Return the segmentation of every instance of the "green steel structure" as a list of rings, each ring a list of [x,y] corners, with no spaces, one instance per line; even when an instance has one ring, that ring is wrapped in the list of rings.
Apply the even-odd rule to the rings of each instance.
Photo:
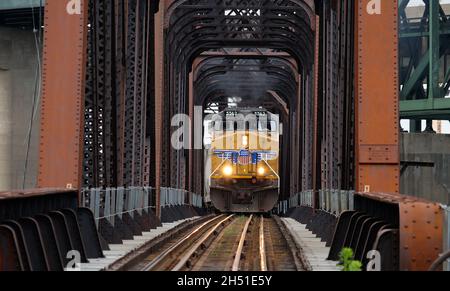
[[[432,120],[450,120],[450,98],[445,98],[449,91],[450,81],[450,7],[446,7],[437,0],[423,0],[425,7],[406,10],[410,0],[399,0],[399,6],[400,26],[399,30],[400,44],[400,81],[401,89],[400,112],[401,118],[415,120],[412,124],[416,128],[421,120],[427,120],[429,130]]]

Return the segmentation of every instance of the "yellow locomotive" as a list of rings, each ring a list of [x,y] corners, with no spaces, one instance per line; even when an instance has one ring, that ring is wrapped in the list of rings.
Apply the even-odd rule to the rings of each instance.
[[[211,173],[209,177],[209,188],[210,200],[214,207],[223,212],[254,213],[271,211],[278,201],[280,180],[279,175],[279,143],[280,129],[278,117],[264,109],[230,108],[217,115],[211,123],[211,147],[209,152]]]

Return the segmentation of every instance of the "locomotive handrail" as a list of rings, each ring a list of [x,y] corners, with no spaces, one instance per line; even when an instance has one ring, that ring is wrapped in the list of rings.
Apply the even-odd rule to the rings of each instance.
[[[224,160],[226,159],[222,160],[221,164],[213,171],[211,173],[209,177],[210,180],[212,177],[220,168],[225,162],[227,160]]]
[[[269,168],[276,176],[278,180],[278,187],[280,187],[280,177],[277,172],[273,169],[267,161],[268,160],[263,160],[265,163]]]

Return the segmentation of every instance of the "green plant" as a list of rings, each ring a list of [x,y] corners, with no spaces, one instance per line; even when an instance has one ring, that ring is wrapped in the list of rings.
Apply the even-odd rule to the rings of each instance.
[[[343,249],[342,249],[339,256],[340,258],[340,262],[338,266],[342,267],[342,271],[362,271],[362,264],[360,261],[354,260],[354,253],[352,249],[350,248],[345,248]]]

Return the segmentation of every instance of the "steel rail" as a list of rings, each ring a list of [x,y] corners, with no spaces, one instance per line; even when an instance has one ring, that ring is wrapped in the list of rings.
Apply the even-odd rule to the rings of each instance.
[[[243,251],[243,249],[245,242],[246,236],[248,232],[249,226],[253,218],[253,215],[251,215],[247,221],[242,232],[238,247],[236,253],[234,261],[232,267],[232,271],[239,271],[240,263]]]
[[[234,214],[230,215],[215,225],[217,226],[214,227],[195,244],[180,260],[178,263],[171,271],[179,271],[185,267],[186,267],[191,258],[195,256],[198,250],[204,247],[207,240],[214,235],[217,235],[217,229],[235,216]]]
[[[150,271],[153,269],[162,262],[174,251],[190,239],[208,225],[224,216],[225,215],[220,215],[209,220],[204,223],[197,228],[175,244],[164,251],[148,264],[144,267],[143,266],[142,271]]]
[[[264,227],[264,216],[261,215],[261,219],[259,237],[259,241],[260,261],[260,270],[264,272],[268,271],[267,270],[267,261],[265,244]]]

